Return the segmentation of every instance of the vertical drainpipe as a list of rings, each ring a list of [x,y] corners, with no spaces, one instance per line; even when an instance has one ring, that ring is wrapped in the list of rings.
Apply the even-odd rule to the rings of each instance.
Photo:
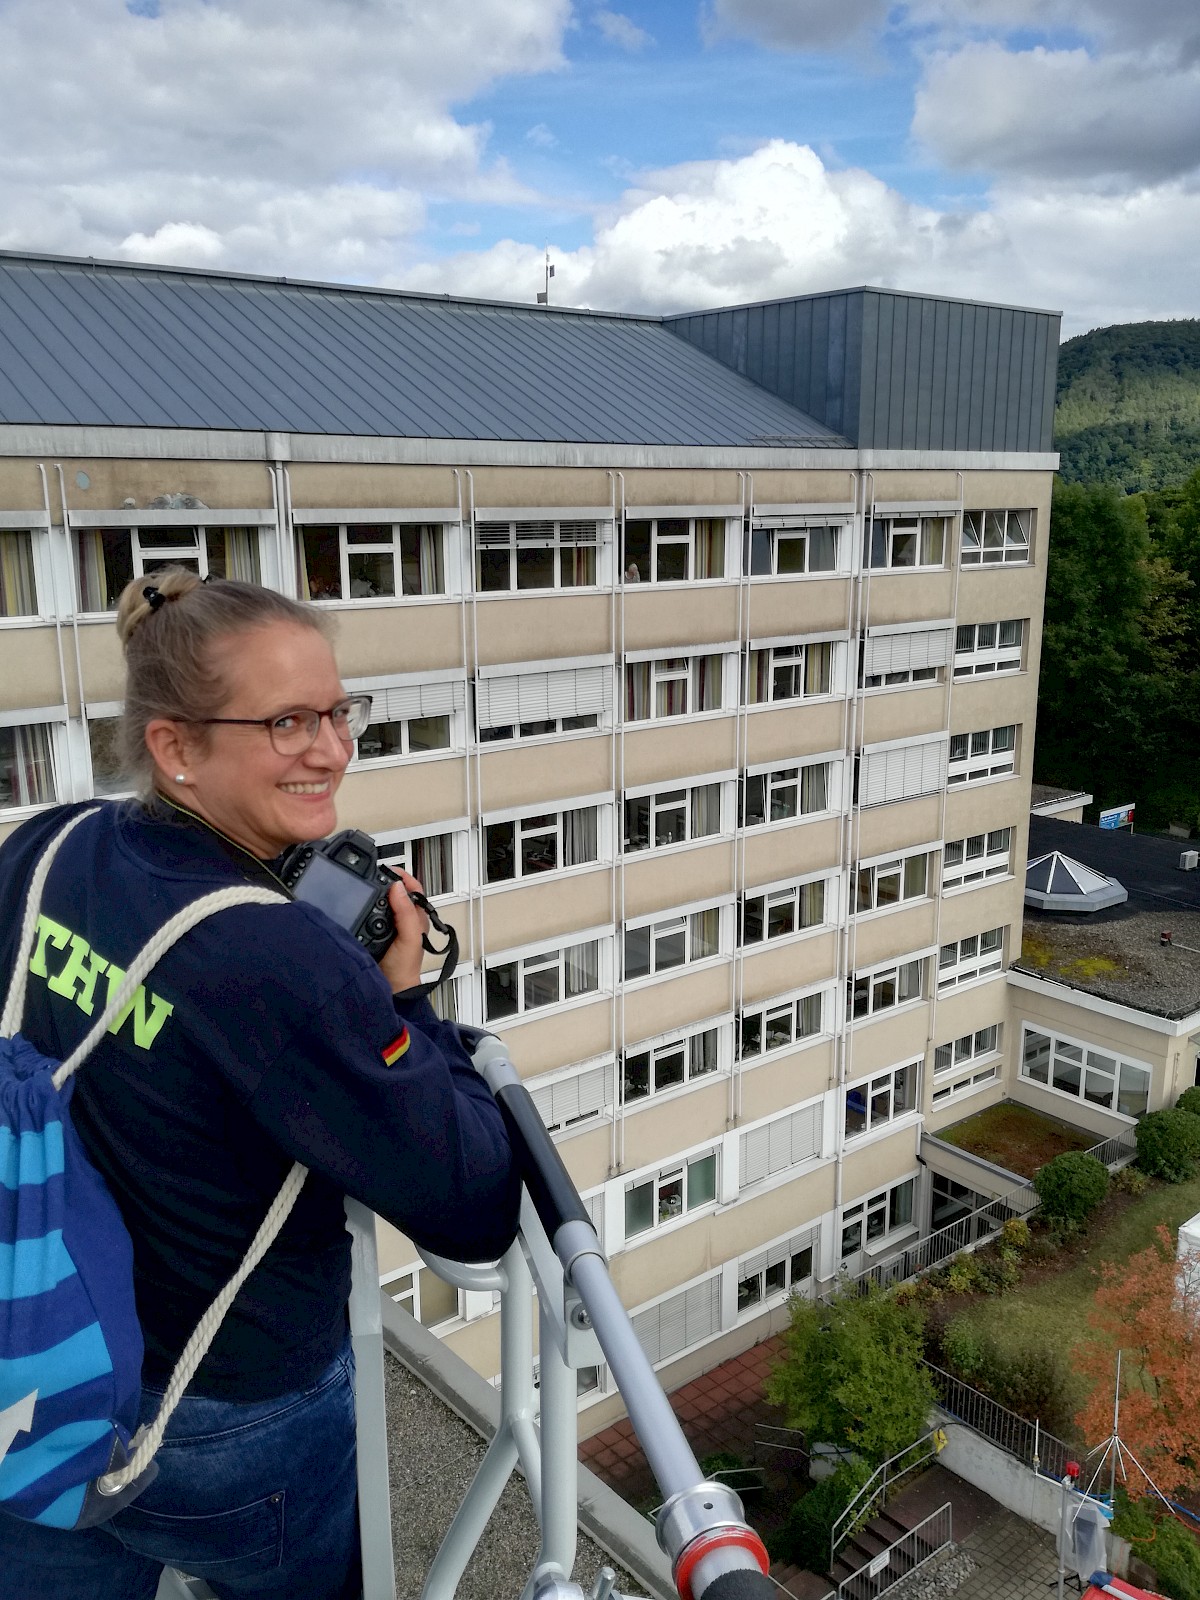
[[[464,781],[465,813],[468,823],[467,893],[468,901],[468,955],[473,970],[478,969],[476,915],[482,916],[483,847],[481,827],[478,820],[478,806],[473,811],[472,796],[470,740],[468,736],[464,753]],[[469,554],[462,471],[456,467],[452,469],[455,482],[459,533],[457,548],[457,561],[460,590],[459,600],[460,644],[464,676],[469,670],[468,639],[467,631],[468,577],[464,563],[464,554]],[[464,703],[464,726],[469,730],[469,706]]]
[[[742,1071],[738,1060],[739,1020],[744,1002],[744,949],[738,937],[738,907],[745,890],[746,829],[738,820],[739,801],[744,794],[746,763],[748,759],[748,692],[751,591],[749,581],[754,496],[752,471],[738,472],[742,514],[738,553],[739,569],[738,596],[738,696],[735,726],[735,803],[733,848],[734,928],[733,996],[734,1038],[726,1128],[732,1129],[740,1123],[742,1103]]]
[[[62,634],[62,621],[57,556],[53,547],[55,525],[50,505],[49,489],[45,465],[39,461],[37,468],[40,480],[43,504],[46,516],[46,536],[49,543],[49,567],[56,638],[56,645],[62,703],[69,709],[69,702]],[[71,753],[71,739],[68,731],[66,739],[68,771],[72,799],[81,798],[75,792],[73,759]],[[64,547],[69,558],[69,531],[65,535],[67,543]],[[73,617],[77,608],[72,604],[71,613]],[[83,717],[82,701],[79,714]]]
[[[613,563],[610,608],[610,640],[613,654],[612,685],[612,726],[610,732],[610,779],[614,798],[610,908],[614,930],[613,961],[613,1000],[610,1026],[614,1058],[614,1102],[610,1133],[609,1177],[619,1170],[623,1149],[624,1117],[621,1095],[621,1062],[625,1047],[622,934],[625,902],[623,843],[624,727],[621,673],[624,637],[624,576],[625,482],[623,472],[608,470],[612,511]]]
[[[86,720],[85,697],[78,626],[78,607],[73,604],[71,612],[73,643],[80,721],[86,738]],[[69,564],[70,558],[70,521],[63,468],[57,461],[54,465],[58,484],[65,549]],[[73,795],[75,790],[75,766],[71,751],[70,733],[68,729],[66,742],[69,779]]]
[[[477,705],[479,681],[478,598],[476,580],[476,514],[473,472],[464,466],[461,481],[467,490],[462,527],[465,537],[461,545],[466,557],[466,569],[462,574],[464,589],[464,638],[468,595],[470,614],[470,633],[464,663],[471,685],[475,714],[473,723],[471,704],[464,708],[466,735],[466,761],[469,768],[474,761],[475,777],[475,801],[480,853],[480,886],[478,900],[478,932],[477,959],[481,1018],[486,1026],[486,985],[484,971],[487,944],[486,937],[485,902],[483,892],[483,856],[482,817],[484,809],[482,774],[482,755],[477,723]]]

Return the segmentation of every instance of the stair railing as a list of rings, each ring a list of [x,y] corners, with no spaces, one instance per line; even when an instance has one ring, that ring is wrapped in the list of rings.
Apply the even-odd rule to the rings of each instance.
[[[932,1429],[916,1441],[886,1460],[875,1472],[835,1521],[831,1530],[830,1571],[835,1561],[839,1548],[856,1528],[868,1521],[885,1502],[900,1481],[910,1473],[934,1459],[938,1453],[937,1430]]]

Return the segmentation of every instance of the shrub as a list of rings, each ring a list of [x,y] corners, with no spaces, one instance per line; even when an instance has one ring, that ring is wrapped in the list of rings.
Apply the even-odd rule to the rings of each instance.
[[[1173,1600],[1200,1600],[1200,1544],[1174,1517],[1165,1516],[1157,1523],[1153,1543],[1138,1547],[1138,1553],[1155,1571],[1161,1591]]]
[[[1152,1112],[1141,1119],[1136,1128],[1137,1162],[1142,1171],[1174,1183],[1184,1182],[1194,1176],[1200,1161],[1200,1116],[1186,1110],[1171,1108]]]
[[[800,1566],[814,1573],[827,1573],[830,1565],[830,1549],[833,1527],[838,1518],[870,1478],[872,1468],[858,1459],[842,1462],[831,1476],[817,1483],[795,1503],[779,1536],[773,1543],[772,1555]]]
[[[744,1468],[746,1464],[740,1456],[730,1452],[721,1451],[712,1453],[701,1458],[699,1463],[701,1471],[706,1479],[715,1479],[719,1473],[737,1471]]]
[[[1178,1097],[1175,1103],[1175,1109],[1194,1114],[1200,1114],[1200,1085],[1193,1085],[1182,1092]]]
[[[956,1374],[1010,1410],[1031,1421],[1037,1419],[1052,1432],[1072,1434],[1072,1405],[1068,1394],[1069,1368],[1060,1351],[1047,1347],[1032,1347],[1012,1351],[1004,1349],[993,1336],[977,1327],[965,1315],[952,1319],[940,1335],[943,1357]]]
[[[1112,1181],[1114,1188],[1135,1198],[1142,1196],[1149,1190],[1151,1180],[1148,1175],[1135,1166],[1131,1165],[1123,1168],[1113,1175]]]
[[[1027,1221],[1018,1217],[1010,1217],[1004,1222],[1001,1232],[1002,1247],[1019,1252],[1027,1251],[1031,1242],[1031,1232]]]
[[[1081,1222],[1103,1201],[1108,1189],[1109,1177],[1106,1167],[1095,1157],[1084,1152],[1068,1151],[1055,1157],[1038,1170],[1033,1181],[1044,1211],[1049,1217]],[[1199,1132],[1200,1120],[1196,1118]]]

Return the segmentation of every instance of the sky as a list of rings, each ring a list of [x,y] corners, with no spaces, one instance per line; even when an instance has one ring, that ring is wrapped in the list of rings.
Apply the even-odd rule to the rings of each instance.
[[[1200,248],[1200,4],[1195,0],[538,0],[0,0],[0,248],[207,267],[533,302],[550,252],[553,303],[656,313],[868,284],[1062,310],[1065,336],[1116,322],[1197,315]]]

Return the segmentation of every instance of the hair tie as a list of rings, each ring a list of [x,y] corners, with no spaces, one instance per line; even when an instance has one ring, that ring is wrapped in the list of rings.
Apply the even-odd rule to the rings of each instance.
[[[161,591],[152,585],[146,585],[143,590],[143,595],[152,611],[156,611],[166,602],[167,598]]]

